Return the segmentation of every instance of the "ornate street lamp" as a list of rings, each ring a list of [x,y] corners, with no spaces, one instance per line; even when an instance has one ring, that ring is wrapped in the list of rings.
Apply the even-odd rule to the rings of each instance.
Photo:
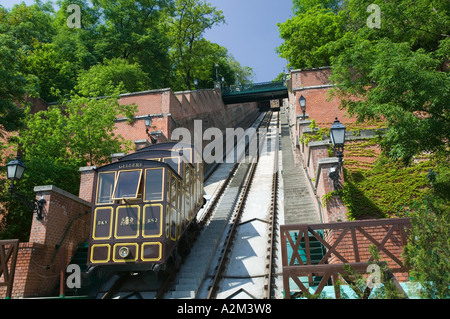
[[[344,148],[345,140],[345,136],[346,128],[343,124],[339,122],[337,116],[330,130],[330,135],[333,146],[337,153],[338,158],[340,158],[340,162],[342,161]]]
[[[14,189],[14,181],[19,180],[22,178],[24,170],[25,170],[26,166],[20,161],[19,156],[18,154],[15,159],[11,161],[6,165],[7,167],[7,178],[12,181],[12,185],[9,187]]]
[[[20,161],[19,155],[17,155],[15,159],[11,161],[6,165],[7,169],[7,178],[12,181],[9,189],[11,195],[19,198],[32,212],[37,214],[37,219],[40,220],[43,218],[42,213],[46,200],[42,198],[39,200],[34,199],[30,201],[25,195],[20,193],[15,190],[15,182],[20,180],[22,178],[24,171],[26,167],[23,162]]]
[[[145,119],[145,125],[147,129],[152,126],[152,119],[150,115],[146,115],[148,116]],[[148,132],[147,130],[147,134]]]
[[[331,127],[330,132],[331,141],[333,145],[333,148],[337,155],[339,161],[338,166],[331,171],[329,175],[333,180],[335,189],[336,191],[339,187],[339,173],[342,166],[343,159],[344,155],[343,156],[344,149],[346,128],[343,124],[339,122],[337,116],[335,120]]]
[[[301,95],[299,99],[299,103],[303,114],[303,120],[305,120],[306,114],[306,98]]]
[[[152,144],[156,144],[158,142],[151,136],[150,131],[151,126],[152,128],[152,119],[150,115],[147,115],[147,117],[145,119],[146,133],[147,135],[150,139]]]
[[[218,72],[219,64],[217,63],[215,64],[216,74],[216,82],[219,82],[219,70]]]

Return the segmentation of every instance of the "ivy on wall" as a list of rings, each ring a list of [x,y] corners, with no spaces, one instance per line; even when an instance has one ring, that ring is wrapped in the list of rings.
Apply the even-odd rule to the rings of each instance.
[[[347,141],[344,154],[344,175],[345,181],[343,189],[324,195],[321,202],[325,206],[330,198],[336,195],[340,195],[348,209],[348,220],[358,220],[372,218],[379,218],[402,217],[408,214],[409,208],[417,202],[423,201],[426,196],[430,194],[431,187],[427,177],[430,170],[437,171],[439,167],[438,163],[427,156],[417,157],[411,166],[405,166],[399,161],[394,161],[380,154],[379,138],[377,134],[375,137],[358,140]],[[317,141],[329,136],[329,127],[319,128],[313,120],[310,126],[311,132],[303,135],[299,142],[306,144],[312,141]],[[359,136],[358,131],[368,128],[350,124],[347,129],[352,131],[353,136]],[[334,156],[331,144],[330,143],[329,156]],[[447,169],[441,168],[443,174]],[[382,128],[378,126],[374,130]]]
[[[348,209],[348,216],[349,220],[363,219],[368,218],[381,218],[398,217],[401,210],[416,201],[421,201],[430,190],[430,185],[427,179],[427,175],[431,169],[436,170],[437,164],[425,157],[419,159],[411,165],[406,167],[399,162],[394,161],[377,154],[377,152],[370,147],[376,145],[376,139],[366,141],[362,141],[354,143],[346,149],[345,157],[352,157],[345,160],[344,169],[344,173],[345,183],[341,193],[342,198]],[[367,158],[376,158],[374,162],[359,160],[358,157]]]

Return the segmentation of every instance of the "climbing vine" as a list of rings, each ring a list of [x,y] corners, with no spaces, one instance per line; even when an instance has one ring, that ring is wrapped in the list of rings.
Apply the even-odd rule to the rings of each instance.
[[[340,190],[328,193],[321,198],[322,204],[325,208],[331,197],[340,195],[348,209],[347,218],[351,220],[374,218],[380,218],[401,217],[405,216],[415,202],[420,202],[429,194],[431,188],[426,175],[432,170],[439,170],[438,162],[425,155],[416,157],[411,165],[406,166],[400,161],[395,161],[380,154],[380,138],[377,134],[375,137],[349,141],[345,144],[344,161],[344,187]],[[324,129],[317,127],[313,119],[309,127],[313,131],[302,135],[300,142],[306,144],[312,141],[319,141],[329,135],[329,128],[326,124]],[[359,132],[366,128],[356,124],[346,124],[348,130],[352,131],[353,136],[359,136]],[[331,144],[328,156],[334,156]],[[381,125],[371,128],[380,129]],[[441,168],[442,173],[447,171]]]
[[[436,169],[436,163],[430,160],[423,160],[405,168],[400,162],[393,161],[380,156],[375,162],[370,169],[360,167],[344,168],[344,173],[345,183],[342,192],[342,198],[348,209],[348,218],[351,220],[367,218],[386,218],[399,216],[398,212],[401,208],[410,205],[415,201],[421,201],[430,190],[430,186],[427,180],[427,175],[431,169]]]
[[[320,128],[316,126],[316,123],[314,119],[310,123],[309,127],[313,131],[310,133],[306,133],[302,135],[300,139],[300,143],[303,144],[307,145],[312,141],[319,141],[323,140],[324,133],[327,136],[329,136],[329,129]]]

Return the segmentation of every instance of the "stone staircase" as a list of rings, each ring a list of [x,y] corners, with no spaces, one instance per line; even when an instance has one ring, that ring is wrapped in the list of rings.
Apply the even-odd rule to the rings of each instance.
[[[296,167],[292,147],[289,125],[284,107],[283,106],[280,110],[281,140],[282,142],[282,163],[283,171],[282,175],[284,194],[284,212],[285,224],[311,224],[320,223],[319,216],[313,201],[312,195],[308,186],[308,182],[302,167]]]

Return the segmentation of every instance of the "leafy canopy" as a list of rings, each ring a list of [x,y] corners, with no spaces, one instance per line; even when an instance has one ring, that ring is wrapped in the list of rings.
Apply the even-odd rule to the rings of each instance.
[[[361,122],[376,119],[385,123],[387,130],[382,142],[384,153],[395,159],[401,159],[405,164],[410,163],[413,157],[424,152],[449,155],[448,141],[450,136],[449,91],[450,86],[449,79],[448,64],[450,60],[450,3],[445,0],[416,0],[412,6],[409,0],[394,1],[350,0],[337,2],[332,1],[296,0],[294,4],[295,16],[279,26],[280,34],[285,41],[278,49],[280,56],[285,57],[292,68],[307,68],[331,65],[333,74],[331,80],[336,86],[334,94],[342,100],[341,106]],[[370,28],[367,23],[370,13],[366,10],[370,4],[377,4],[380,8],[381,28]]]

